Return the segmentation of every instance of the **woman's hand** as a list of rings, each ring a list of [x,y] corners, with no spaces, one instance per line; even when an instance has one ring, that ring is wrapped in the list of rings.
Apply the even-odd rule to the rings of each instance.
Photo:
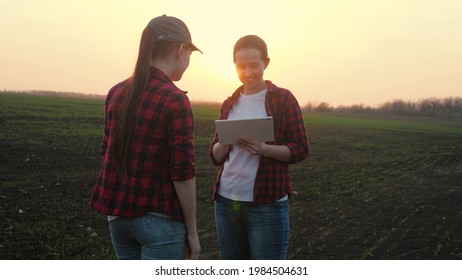
[[[237,141],[236,140],[236,145],[247,150],[250,154],[255,155],[263,156],[269,158],[282,161],[287,162],[291,160],[291,152],[287,145],[273,145],[264,143],[251,138],[245,137],[239,137]]]
[[[186,250],[186,259],[194,260],[198,260],[200,254],[201,248],[199,240],[197,233],[195,234],[188,234],[187,239]]]
[[[250,154],[255,155],[259,155],[264,156],[266,155],[267,147],[268,145],[263,142],[250,138],[246,137],[239,137],[236,142],[236,145],[247,150]]]

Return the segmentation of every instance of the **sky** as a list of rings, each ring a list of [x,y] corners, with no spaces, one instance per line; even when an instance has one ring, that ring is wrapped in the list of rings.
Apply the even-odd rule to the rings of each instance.
[[[152,18],[164,14],[180,18],[188,25],[194,44],[204,51],[192,53],[190,66],[176,86],[187,91],[191,101],[221,102],[240,85],[232,59],[233,45],[240,37],[250,34],[258,35],[266,41],[271,61],[263,77],[279,86],[291,90],[300,104],[328,102],[331,106],[367,105],[374,106],[393,100],[417,101],[426,98],[462,97],[462,0],[309,0],[259,1],[239,0],[227,1],[205,0],[183,1],[125,0],[34,0],[0,0],[0,90],[48,90],[105,95],[114,84],[130,76],[136,60],[141,32]]]

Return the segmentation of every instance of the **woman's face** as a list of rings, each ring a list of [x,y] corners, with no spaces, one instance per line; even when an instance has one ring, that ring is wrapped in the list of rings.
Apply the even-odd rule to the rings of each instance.
[[[255,48],[244,48],[237,51],[234,56],[234,60],[237,73],[239,80],[243,83],[244,87],[244,93],[249,94],[257,93],[266,88],[266,85],[263,78],[264,71],[268,65],[268,61],[264,61],[261,56],[261,52]]]

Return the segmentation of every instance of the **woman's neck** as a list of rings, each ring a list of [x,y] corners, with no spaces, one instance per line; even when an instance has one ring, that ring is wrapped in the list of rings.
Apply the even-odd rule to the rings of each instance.
[[[260,92],[267,88],[267,84],[263,81],[259,85],[251,88],[248,88],[244,87],[243,92],[244,95],[252,95]]]

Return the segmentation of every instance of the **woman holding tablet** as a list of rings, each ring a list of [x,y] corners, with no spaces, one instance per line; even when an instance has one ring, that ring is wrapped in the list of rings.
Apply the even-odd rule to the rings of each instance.
[[[221,108],[220,119],[243,119],[272,117],[274,122],[274,142],[261,142],[248,137],[239,137],[235,144],[219,144],[219,135],[215,133],[210,149],[210,156],[213,163],[220,167],[214,189],[215,217],[219,246],[222,259],[286,259],[289,239],[289,224],[288,199],[291,193],[291,185],[289,165],[305,160],[310,152],[302,113],[296,99],[289,90],[282,88],[263,78],[264,72],[270,62],[266,44],[259,36],[248,35],[239,39],[234,46],[233,57],[238,77],[242,84],[232,95],[224,101]]]

